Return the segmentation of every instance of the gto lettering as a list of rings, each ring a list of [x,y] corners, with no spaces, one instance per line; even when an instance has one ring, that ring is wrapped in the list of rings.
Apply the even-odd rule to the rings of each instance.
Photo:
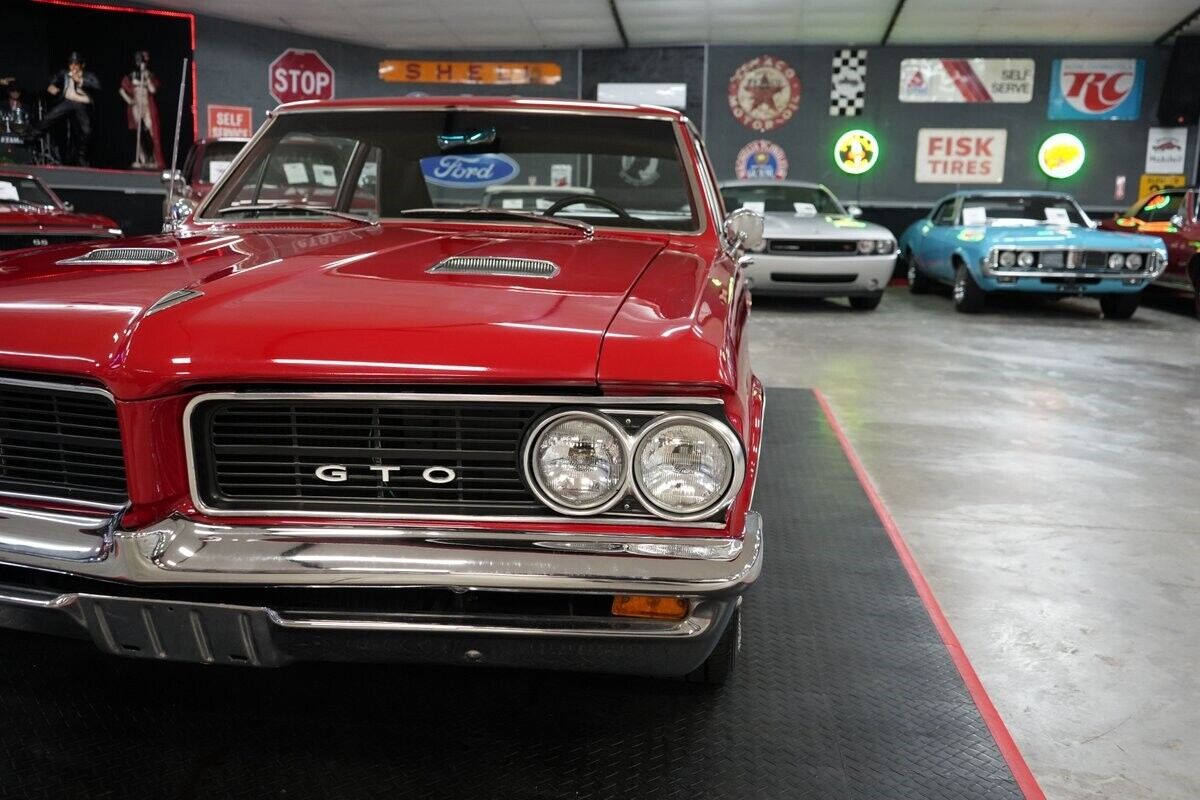
[[[314,472],[315,477],[326,482],[346,482],[349,477],[349,469],[344,465],[334,464],[317,467]],[[423,470],[422,477],[426,482],[434,484],[445,484],[454,481],[457,477],[455,470],[447,467],[428,467]],[[393,476],[399,474],[403,468],[399,466],[379,465],[365,465],[366,469],[378,475],[380,482],[385,483],[390,483]]]
[[[318,479],[328,482],[343,482],[347,480],[347,470],[345,466],[341,465],[327,465],[316,468],[315,475]]]
[[[371,471],[378,473],[382,482],[386,483],[390,482],[391,473],[397,472],[402,468],[394,466],[372,465],[368,467]]]

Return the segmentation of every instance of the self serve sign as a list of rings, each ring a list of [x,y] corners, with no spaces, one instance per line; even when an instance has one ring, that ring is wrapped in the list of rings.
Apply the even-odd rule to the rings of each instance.
[[[309,50],[289,49],[274,60],[269,67],[269,88],[271,96],[280,104],[306,100],[333,100],[335,88],[335,74],[333,69],[318,52]]]
[[[915,177],[917,183],[983,184],[1003,182],[1007,134],[1006,129],[964,129],[922,128],[918,135]]]

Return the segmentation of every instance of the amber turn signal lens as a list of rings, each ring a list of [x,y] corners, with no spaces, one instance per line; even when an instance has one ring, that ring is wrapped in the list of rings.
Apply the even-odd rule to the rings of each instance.
[[[667,596],[619,596],[614,597],[612,608],[612,615],[617,616],[662,619],[683,619],[688,613],[688,602],[683,598]]]

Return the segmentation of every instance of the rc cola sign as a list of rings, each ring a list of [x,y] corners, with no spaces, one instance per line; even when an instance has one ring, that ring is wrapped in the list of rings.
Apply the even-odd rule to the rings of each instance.
[[[449,188],[462,188],[479,187],[509,182],[520,173],[520,167],[513,159],[503,154],[486,153],[474,155],[460,155],[450,154],[423,158],[420,162],[423,175],[428,183]]]

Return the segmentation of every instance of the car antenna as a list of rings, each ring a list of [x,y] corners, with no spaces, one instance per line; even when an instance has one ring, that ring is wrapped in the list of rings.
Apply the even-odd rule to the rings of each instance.
[[[177,221],[172,219],[174,196],[176,185],[176,173],[180,141],[180,133],[186,89],[186,81],[189,59],[185,57],[183,61],[177,110],[171,161],[167,203],[167,216],[163,224],[163,233],[175,232],[181,224]]]

